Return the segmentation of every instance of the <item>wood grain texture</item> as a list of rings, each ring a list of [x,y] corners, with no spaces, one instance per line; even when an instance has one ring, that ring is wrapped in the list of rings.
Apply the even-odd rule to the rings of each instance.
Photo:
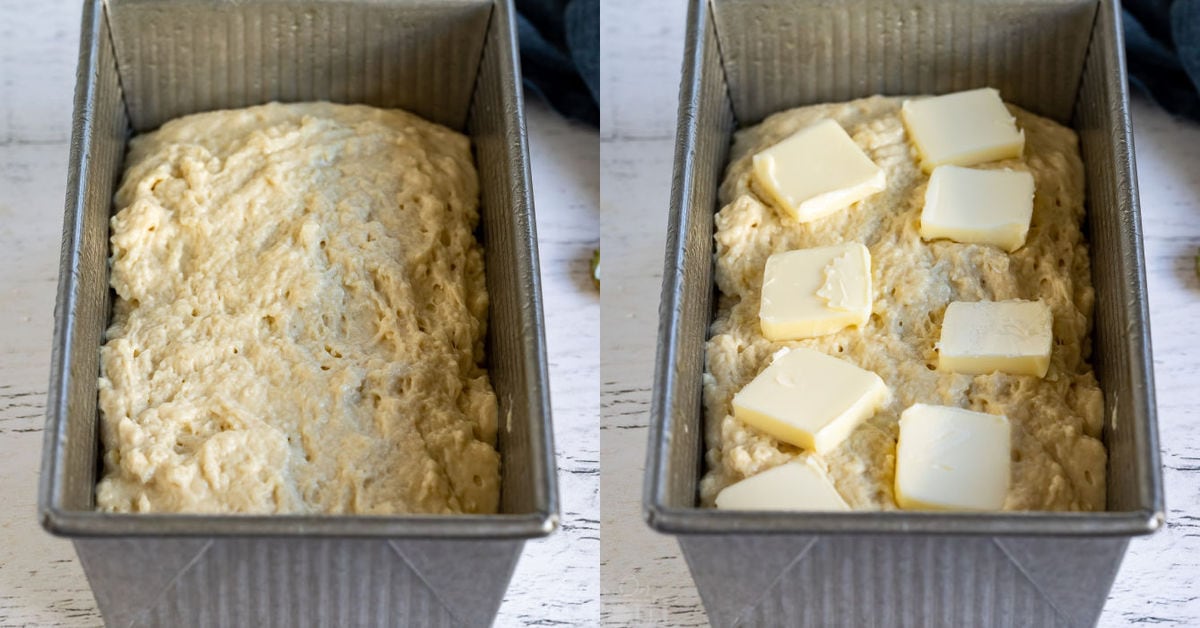
[[[69,542],[46,534],[36,522],[36,491],[41,452],[49,359],[81,4],[73,0],[28,3],[0,0],[0,249],[5,255],[0,267],[0,504],[0,626],[100,626],[93,596]],[[596,625],[599,621],[599,459],[598,406],[599,296],[590,279],[589,261],[599,239],[598,180],[599,141],[595,130],[565,122],[540,103],[529,102],[528,119],[543,282],[562,511],[561,529],[551,537],[527,543],[495,626],[562,625]]]
[[[643,522],[641,506],[648,415],[664,247],[673,139],[659,139],[606,140],[602,144],[602,238],[604,249],[601,372],[602,544],[601,561],[602,615],[606,626],[707,626],[698,597],[674,538],[651,531]]]
[[[559,531],[546,539],[528,542],[497,619],[496,626],[564,626],[595,625],[599,615],[600,492],[599,409],[599,366],[600,296],[591,279],[591,256],[599,244],[599,141],[595,130],[564,121],[539,102],[528,102],[528,110],[532,172],[542,278],[558,476],[562,512]]]
[[[641,508],[647,422],[656,342],[659,294],[661,286],[674,145],[676,104],[682,55],[686,2],[641,3],[636,0],[606,0],[601,9],[604,61],[602,65],[601,224],[604,259],[601,325],[601,490],[602,513],[601,588],[603,625],[610,626],[707,626],[707,618],[674,538],[651,531],[644,523]]]
[[[705,626],[707,619],[674,539],[651,532],[642,521],[640,506],[645,444],[674,141],[674,107],[682,49],[685,1],[644,4],[631,0],[606,0],[602,11],[605,57],[602,73],[603,108],[601,158],[602,236],[605,252],[605,282],[603,290],[601,374],[602,529],[601,574],[604,624],[615,626]],[[1200,626],[1200,388],[1195,383],[1200,373],[1200,333],[1194,319],[1200,314],[1200,285],[1194,265],[1200,244],[1200,125],[1176,120],[1139,98],[1133,108],[1155,357],[1160,428],[1168,511],[1167,527],[1153,537],[1133,539],[1098,625],[1106,628],[1139,624]]]

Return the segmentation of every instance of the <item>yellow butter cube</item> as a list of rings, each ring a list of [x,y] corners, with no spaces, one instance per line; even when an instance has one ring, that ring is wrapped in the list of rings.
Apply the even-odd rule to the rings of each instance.
[[[996,302],[953,302],[947,307],[942,326],[939,344],[939,369],[968,374],[984,374],[998,371],[1021,375],[1044,377],[1049,368],[1053,339],[1053,316],[1048,306],[1040,301],[1011,300]]]
[[[997,90],[990,87],[938,96],[904,101],[901,110],[901,116],[910,138],[918,150],[923,171],[930,172],[937,166],[948,164],[966,166],[997,160],[1020,157],[1024,147],[1024,133],[1016,128],[1015,120],[1002,101]]]
[[[836,121],[826,119],[803,129],[753,157],[753,176],[758,188],[767,194],[781,209],[800,222],[808,222],[831,214],[884,189],[886,182],[885,174],[859,147]]]
[[[1024,246],[1033,210],[1034,178],[1029,172],[1005,170],[981,170],[945,165],[936,168],[932,173],[925,195],[925,203],[921,214],[920,235],[925,240],[945,238],[964,243],[992,244],[1010,252]]]
[[[833,484],[815,457],[805,455],[802,459],[786,463],[750,477],[724,488],[716,497],[716,508],[730,510],[842,511],[850,509]]]
[[[998,510],[1003,507],[1010,484],[1010,423],[1006,416],[981,413],[953,407],[916,404],[903,412],[899,424],[894,487],[897,505],[905,509],[962,510]]]
[[[830,334],[852,325],[862,326],[869,320],[873,303],[870,252],[863,244],[851,242],[832,246],[797,250],[770,255],[765,266],[759,313],[763,335],[770,340],[800,339]]]
[[[732,402],[735,418],[782,441],[822,454],[830,452],[854,431],[861,422],[873,415],[885,401],[890,391],[878,375],[848,362],[811,349],[798,348],[780,353],[772,363],[734,396]]]

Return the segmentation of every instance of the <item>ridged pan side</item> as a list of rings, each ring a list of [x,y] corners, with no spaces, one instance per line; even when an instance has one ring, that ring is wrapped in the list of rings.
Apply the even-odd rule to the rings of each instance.
[[[72,416],[94,417],[97,413],[97,379],[99,372],[99,354],[109,310],[108,266],[108,233],[112,194],[121,172],[128,122],[104,9],[100,0],[85,3],[75,98],[76,115],[73,124],[64,219],[47,410],[47,425],[41,478],[42,512],[51,501],[71,509],[89,509],[93,506],[94,471],[99,453],[95,421],[71,421]]]
[[[326,100],[402,108],[458,130],[463,130],[492,4],[478,0],[365,2],[322,2],[316,1],[232,3],[220,0],[180,0],[168,3],[142,0],[107,0],[118,62],[134,131],[150,130],[175,117],[202,111],[248,106],[271,101],[296,102]]]
[[[1080,628],[1095,624],[1128,542],[1121,538],[1065,539],[911,536],[732,536],[687,535],[679,540],[713,626],[868,626],[918,628],[929,626],[1024,626]]]
[[[1131,119],[1129,113],[1118,5],[1105,3],[1097,18],[1097,32],[1115,33],[1115,37],[1094,37],[1086,62],[1074,123],[1079,136],[1086,174],[1089,248],[1096,299],[1092,360],[1106,398],[1104,438],[1109,453],[1108,478],[1110,510],[1142,510],[1159,525],[1164,510],[1150,336],[1150,327]]]
[[[722,67],[720,53],[707,3],[693,1],[689,10],[689,22],[698,26],[689,31],[684,57],[684,78],[681,89],[663,283],[659,312],[659,350],[655,367],[645,484],[646,516],[653,521],[660,505],[688,509],[695,504],[703,457],[699,455],[704,446],[703,410],[701,404],[705,343],[712,314],[713,282],[712,278],[713,224],[719,183],[735,123]]]
[[[274,539],[194,539],[98,539],[75,542],[77,550],[107,625],[139,627],[168,626],[255,626],[284,628],[303,625],[456,627],[488,625],[498,608],[524,542],[399,541],[328,539],[305,541]]]
[[[468,120],[480,177],[484,250],[490,306],[488,342],[489,372],[498,397],[501,450],[507,453],[501,468],[503,512],[528,512],[546,508],[546,517],[557,516],[558,502],[552,431],[536,229],[519,67],[513,21],[507,16],[510,6],[500,1],[490,24]],[[500,268],[512,268],[511,272],[491,272]]]
[[[754,124],[771,113],[800,105],[843,101],[878,94],[937,94],[984,86],[999,88],[1005,99],[1065,123],[1070,119],[1097,4],[1092,0],[1035,0],[1024,2],[958,2],[951,0],[860,0],[848,2],[792,2],[785,0],[727,0],[711,3],[734,108],[741,125]]]

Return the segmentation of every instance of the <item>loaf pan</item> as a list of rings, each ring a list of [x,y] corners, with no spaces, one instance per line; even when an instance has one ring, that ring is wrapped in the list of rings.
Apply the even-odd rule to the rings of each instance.
[[[40,519],[46,530],[72,539],[106,623],[113,626],[488,625],[495,616],[526,538],[548,535],[557,524],[558,510],[535,228],[513,12],[509,0],[394,1],[86,0],[84,7],[40,495]],[[500,514],[456,516],[210,516],[175,514],[108,514],[94,511],[94,491],[99,471],[97,388],[99,349],[109,320],[108,241],[112,201],[129,137],[180,115],[278,101],[326,100],[403,108],[471,136],[481,184],[481,229],[491,304],[487,340],[488,368],[499,403],[502,494]]]
[[[693,0],[689,9],[648,452],[644,513],[650,527],[676,536],[713,626],[1088,626],[1096,622],[1130,537],[1154,532],[1162,523],[1164,513],[1139,212],[1118,5],[1110,0],[867,1]],[[1106,397],[1104,440],[1109,451],[1107,511],[1094,513],[1019,512],[996,514],[904,512],[790,513],[716,511],[698,507],[698,481],[704,470],[702,386],[704,344],[714,313],[713,218],[732,133],[784,108],[870,96],[944,93],[984,86],[997,87],[1007,100],[1076,129],[1086,169],[1089,238],[1096,297],[1093,364]]]

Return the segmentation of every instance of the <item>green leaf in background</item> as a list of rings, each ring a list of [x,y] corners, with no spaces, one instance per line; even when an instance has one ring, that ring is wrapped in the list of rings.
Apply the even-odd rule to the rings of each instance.
[[[593,253],[591,261],[592,277],[596,287],[600,288],[600,252],[597,248]],[[1198,268],[1200,268],[1200,260],[1198,260]]]

